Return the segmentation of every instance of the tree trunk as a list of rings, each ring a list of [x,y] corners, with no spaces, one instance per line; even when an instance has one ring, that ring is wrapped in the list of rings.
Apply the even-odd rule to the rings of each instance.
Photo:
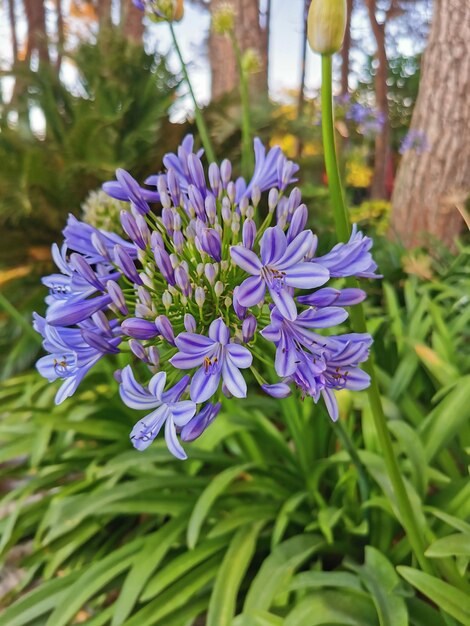
[[[123,21],[122,26],[124,34],[128,39],[136,43],[142,43],[144,31],[143,16],[142,11],[136,8],[131,0],[122,0],[122,17]]]
[[[64,48],[65,38],[64,29],[63,8],[62,4],[63,0],[56,0],[57,22],[56,20],[57,28],[57,58],[56,65],[57,73],[60,74],[61,67]]]
[[[377,47],[376,57],[378,62],[375,79],[376,105],[383,118],[383,123],[380,131],[376,134],[375,147],[374,170],[371,191],[371,197],[377,199],[384,199],[388,196],[386,187],[387,169],[390,157],[390,132],[388,102],[388,89],[387,85],[388,63],[386,51],[385,32],[385,23],[378,23],[375,12],[376,4],[375,0],[367,0],[367,7],[372,28]]]
[[[242,54],[250,48],[256,51],[261,63],[261,71],[254,74],[250,77],[250,89],[253,94],[265,93],[267,88],[267,68],[268,60],[267,47],[268,39],[267,32],[269,23],[266,28],[262,28],[260,22],[259,0],[230,0],[230,4],[234,7],[236,13],[235,36]],[[221,36],[211,32],[209,40],[209,50],[212,78],[212,99],[215,100],[224,94],[232,91],[238,87],[238,74],[235,57],[230,40],[225,36]],[[212,0],[210,6],[212,14],[222,6],[227,4],[227,0]]]
[[[16,21],[14,0],[8,0],[8,11],[10,30],[11,35],[13,67],[15,67],[18,61],[18,41],[16,29]]]
[[[468,135],[470,127],[470,108],[468,99],[470,91],[470,5],[468,0],[435,0],[433,19],[427,49],[423,58],[421,82],[411,124],[411,130],[425,133],[427,144],[425,151],[409,150],[404,154],[398,172],[393,198],[392,229],[407,247],[423,244],[430,235],[437,238],[447,245],[452,245],[462,228],[463,220],[457,207],[470,194],[470,144]]]
[[[96,6],[98,15],[99,29],[101,30],[105,29],[111,25],[111,16],[112,0],[96,0],[97,4]]]
[[[50,60],[49,56],[48,43],[46,28],[45,9],[43,0],[24,0],[24,6],[27,19],[28,30],[27,39],[26,61],[30,60],[33,52],[37,50],[40,64],[48,64]]]
[[[349,86],[350,56],[351,47],[352,41],[351,26],[353,6],[353,0],[347,0],[347,19],[345,33],[341,53],[342,60],[341,71],[341,94],[344,96],[348,94]]]

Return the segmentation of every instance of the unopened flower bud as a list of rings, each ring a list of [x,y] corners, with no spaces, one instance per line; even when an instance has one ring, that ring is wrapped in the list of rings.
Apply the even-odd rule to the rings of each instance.
[[[236,188],[235,183],[232,182],[234,181],[230,181],[227,186],[227,195],[229,199],[232,204],[235,202],[236,194]]]
[[[245,196],[244,196],[240,199],[239,206],[239,210],[242,216],[245,217],[249,202],[247,197]]]
[[[148,360],[147,354],[140,342],[134,339],[130,339],[128,343],[131,350],[135,356],[139,359],[144,362],[147,362]]]
[[[279,197],[279,193],[277,189],[276,188],[272,188],[269,192],[268,199],[268,207],[270,212],[272,213],[276,207],[278,202]]]
[[[215,284],[214,289],[216,297],[218,297],[219,298],[222,294],[224,290],[224,285],[221,281],[217,281]]]
[[[224,159],[221,164],[220,169],[220,173],[222,181],[224,188],[226,188],[230,180],[232,172],[232,166],[229,160],[228,159]]]
[[[346,0],[312,0],[308,15],[308,39],[310,46],[313,51],[323,55],[331,55],[340,50],[343,42],[346,25],[346,17],[347,13]]]
[[[155,326],[162,337],[171,344],[174,345],[174,334],[172,326],[168,318],[164,315],[161,315],[156,318],[155,322]]]
[[[172,304],[172,297],[169,291],[165,291],[162,296],[162,301],[163,305],[167,311],[171,306]]]
[[[254,185],[251,194],[251,200],[254,207],[257,207],[260,201],[261,197],[261,193],[260,189],[258,185]]]
[[[246,343],[250,342],[253,338],[255,334],[257,327],[257,321],[254,315],[250,314],[243,320],[242,327],[243,341]]]
[[[218,196],[220,188],[220,171],[216,163],[210,163],[208,170],[208,174],[209,180],[213,193]]]
[[[195,333],[197,328],[196,321],[193,315],[187,313],[184,317],[184,326],[186,331],[190,333]]]
[[[203,288],[198,286],[195,290],[195,299],[196,303],[200,309],[204,305],[205,299],[205,292]]]
[[[154,346],[152,346],[147,349],[149,361],[156,367],[158,367],[160,363],[160,358],[159,349]]]

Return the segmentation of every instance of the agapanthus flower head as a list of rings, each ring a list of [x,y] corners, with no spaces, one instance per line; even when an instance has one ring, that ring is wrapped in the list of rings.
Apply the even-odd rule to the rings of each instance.
[[[110,195],[127,204],[119,216],[120,232],[108,232],[70,217],[64,231],[65,243],[52,249],[58,272],[42,280],[50,290],[45,317],[35,316],[35,329],[42,334],[47,355],[38,360],[37,368],[49,381],[63,380],[56,398],[58,403],[73,394],[88,371],[103,358],[110,358],[120,351],[129,361],[116,375],[122,400],[130,409],[146,412],[130,432],[133,445],[141,451],[148,447],[162,429],[170,452],[178,458],[187,457],[179,440],[189,442],[199,437],[218,415],[223,397],[243,398],[260,390],[278,398],[286,397],[296,387],[316,402],[323,398],[333,420],[338,418],[334,392],[342,388],[363,389],[369,381],[359,366],[367,357],[371,342],[369,335],[332,334],[349,317],[346,308],[365,299],[362,289],[343,289],[327,282],[348,276],[375,277],[376,266],[371,255],[372,241],[354,228],[349,242],[339,243],[326,255],[317,256],[318,237],[307,227],[308,211],[294,182],[299,166],[288,160],[277,146],[267,151],[259,139],[255,140],[255,168],[251,180],[232,179],[233,167],[227,159],[204,168],[202,151],[195,151],[193,137],[186,137],[176,153],[164,156],[164,170],[146,180],[144,188],[125,170],[117,171],[117,179],[103,186]]]

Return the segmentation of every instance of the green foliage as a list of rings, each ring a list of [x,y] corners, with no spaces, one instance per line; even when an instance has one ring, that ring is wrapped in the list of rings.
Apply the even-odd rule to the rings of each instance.
[[[0,159],[2,166],[0,173],[0,219],[3,224],[21,224],[22,230],[34,234],[34,241],[48,241],[62,229],[67,213],[78,208],[88,192],[114,176],[115,168],[125,166],[139,176],[145,176],[165,151],[158,142],[166,130],[165,123],[177,86],[177,80],[166,67],[165,59],[146,54],[140,46],[131,43],[118,33],[112,30],[103,34],[95,44],[81,44],[73,58],[80,81],[73,91],[67,88],[50,68],[18,76],[26,85],[29,109],[39,109],[45,118],[45,134],[34,135],[21,120],[12,126],[7,110],[3,113],[0,129]]]
[[[414,276],[374,286],[368,311],[388,422],[407,487],[436,575],[425,575],[415,569],[408,541],[402,534],[395,503],[379,449],[366,396],[347,392],[340,394],[341,418],[366,470],[369,495],[361,500],[357,467],[339,443],[323,407],[292,399],[278,401],[259,395],[240,402],[232,399],[205,435],[189,447],[190,459],[183,463],[173,459],[159,440],[143,454],[130,449],[127,436],[136,416],[116,397],[112,373],[103,367],[87,379],[71,403],[52,408],[54,388],[30,373],[6,381],[0,389],[3,414],[0,431],[3,484],[8,488],[0,504],[1,555],[5,567],[19,571],[19,583],[5,591],[0,626],[67,626],[78,614],[87,626],[189,626],[201,615],[208,626],[297,626],[304,625],[438,626],[469,623],[467,612],[470,517],[468,480],[465,473],[470,445],[468,377],[470,354],[461,348],[461,334],[468,325],[468,309],[461,295],[468,291],[467,249],[457,259],[441,258],[434,262],[435,280],[427,282]]]

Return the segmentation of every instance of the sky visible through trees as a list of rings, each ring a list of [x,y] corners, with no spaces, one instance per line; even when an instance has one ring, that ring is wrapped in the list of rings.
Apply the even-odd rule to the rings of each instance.
[[[269,87],[271,97],[277,100],[290,100],[299,88],[301,77],[302,30],[303,0],[272,0],[271,11],[269,63]],[[181,23],[175,26],[185,58],[190,62],[190,70],[197,97],[201,104],[207,104],[210,98],[210,68],[206,46],[210,25],[210,12],[187,1],[185,7],[185,17]],[[374,53],[374,45],[365,8],[360,1],[356,3],[352,27],[353,41],[358,44],[353,50],[351,56],[352,79],[349,83],[354,87],[354,75],[359,75],[364,64],[365,55]],[[170,66],[178,72],[178,62],[175,54],[171,52],[170,36],[163,24],[146,29],[145,42],[147,50],[170,54]],[[7,17],[7,1],[0,3],[0,70],[8,69],[11,59],[10,35]],[[308,50],[306,70],[305,92],[307,96],[315,95],[320,85],[320,60]],[[421,51],[424,42],[412,38],[405,33],[388,44],[402,54],[410,55]],[[183,119],[191,108],[191,103],[188,97],[178,101],[172,116],[175,121]],[[63,68],[63,79],[72,85],[76,77],[73,66],[65,61]],[[24,38],[26,27],[24,17],[19,10],[17,17],[17,29],[20,42]],[[70,0],[64,0],[63,11],[66,18],[70,11]],[[424,17],[430,17],[430,8],[425,2],[421,11]],[[8,82],[4,80],[4,88],[7,93],[9,88]],[[46,9],[52,12],[52,7],[46,3]]]

